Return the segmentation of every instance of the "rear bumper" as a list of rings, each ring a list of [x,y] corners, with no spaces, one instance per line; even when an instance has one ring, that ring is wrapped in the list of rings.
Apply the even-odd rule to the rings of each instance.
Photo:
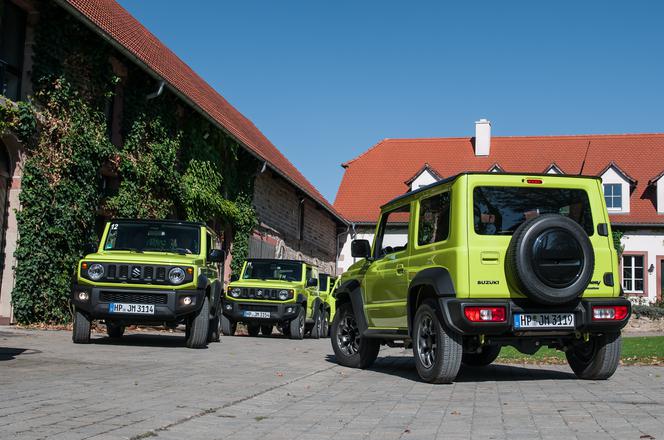
[[[235,300],[225,297],[222,301],[222,311],[225,316],[235,322],[275,324],[280,322],[289,321],[298,316],[302,305],[294,302],[283,303],[279,303],[267,301],[255,302],[250,302],[239,300]],[[245,312],[266,312],[270,314],[269,318],[265,317],[251,317],[245,316]]]
[[[622,329],[627,323],[631,314],[631,303],[626,298],[591,299],[582,299],[569,305],[550,307],[544,307],[526,300],[514,300],[510,299],[498,300],[440,298],[440,309],[444,322],[456,332],[465,335],[495,335],[506,336],[527,334],[532,335],[540,335],[582,332],[597,333],[616,332]],[[514,315],[520,313],[573,313],[575,318],[575,327],[569,327],[538,329],[514,329]],[[469,306],[506,306],[506,320],[502,322],[472,322],[465,317],[464,309]],[[628,306],[628,315],[622,320],[611,321],[605,320],[598,321],[592,319],[592,306],[612,306]]]
[[[130,323],[144,323],[177,321],[196,312],[201,308],[205,295],[205,290],[199,289],[187,289],[183,290],[167,289],[153,289],[137,288],[133,286],[107,288],[109,287],[96,287],[74,284],[72,287],[71,300],[75,307],[83,311],[92,319],[112,319]],[[110,304],[115,303],[144,304],[154,304],[154,314],[142,314],[114,313],[110,312]],[[86,301],[80,300],[78,296],[79,292],[87,292],[90,298]],[[182,300],[186,297],[191,297],[191,304],[185,305]]]

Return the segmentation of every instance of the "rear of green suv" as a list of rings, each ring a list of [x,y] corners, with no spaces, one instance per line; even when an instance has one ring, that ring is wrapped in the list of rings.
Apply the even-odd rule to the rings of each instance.
[[[336,294],[337,313],[332,328],[332,343],[338,361],[345,366],[366,367],[375,360],[381,343],[401,341],[413,347],[418,374],[428,382],[449,382],[454,380],[462,364],[476,366],[488,365],[496,359],[502,346],[511,345],[524,353],[533,354],[543,345],[563,350],[573,371],[581,378],[604,379],[613,375],[620,358],[620,332],[631,312],[630,302],[621,296],[617,254],[614,247],[600,178],[547,175],[518,175],[487,173],[465,173],[399,197],[383,206],[372,247],[365,239],[352,242],[352,256],[361,258],[341,278]]]

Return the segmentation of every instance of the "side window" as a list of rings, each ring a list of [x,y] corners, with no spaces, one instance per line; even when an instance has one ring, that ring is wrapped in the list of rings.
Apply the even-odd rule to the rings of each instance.
[[[450,192],[446,192],[427,198],[421,200],[419,212],[418,237],[418,246],[421,246],[446,240],[449,236],[450,222]]]
[[[305,281],[307,281],[312,278],[312,269],[311,267],[307,267],[306,270],[306,277]]]
[[[374,253],[374,258],[381,258],[386,255],[402,251],[407,248],[408,240],[408,228],[410,220],[410,204],[408,204],[382,215],[378,234],[376,238]]]
[[[213,243],[211,234],[207,233],[206,234],[206,251],[208,255],[213,248]]]

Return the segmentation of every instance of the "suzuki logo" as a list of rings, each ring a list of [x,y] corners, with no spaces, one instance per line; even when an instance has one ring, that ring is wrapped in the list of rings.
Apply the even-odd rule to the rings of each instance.
[[[141,273],[141,268],[139,267],[134,267],[132,270],[132,277],[136,278],[140,277]]]
[[[258,290],[257,293],[257,297],[261,297],[263,296],[263,292],[262,290]]]

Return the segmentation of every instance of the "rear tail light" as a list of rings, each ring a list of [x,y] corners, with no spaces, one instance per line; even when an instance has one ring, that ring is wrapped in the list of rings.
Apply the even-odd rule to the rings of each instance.
[[[503,306],[494,307],[482,306],[471,306],[464,308],[465,317],[472,322],[506,322],[506,308]]]
[[[595,321],[603,321],[610,320],[619,321],[625,319],[628,313],[628,306],[592,306],[592,319]]]

